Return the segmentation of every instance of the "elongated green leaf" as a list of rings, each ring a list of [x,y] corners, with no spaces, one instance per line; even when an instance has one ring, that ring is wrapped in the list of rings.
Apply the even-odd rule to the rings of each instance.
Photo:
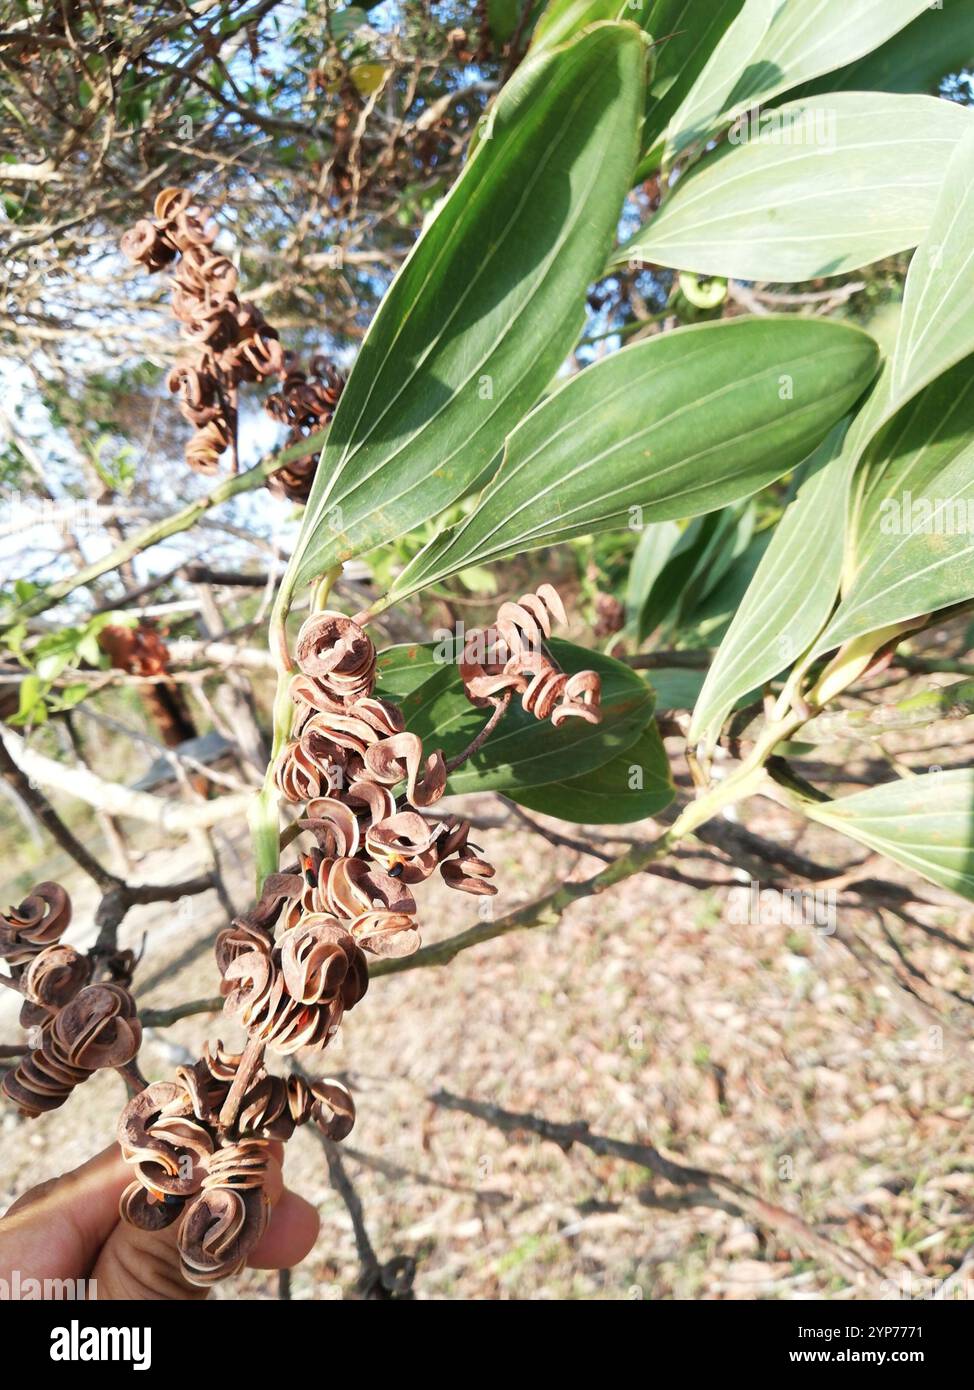
[[[393,593],[406,595],[472,564],[590,532],[705,513],[754,492],[804,460],[863,391],[876,370],[877,350],[871,338],[846,325],[819,319],[769,317],[693,325],[626,348],[579,373],[543,403],[512,433],[502,467],[468,521],[432,541],[395,582]]]
[[[701,669],[696,669],[677,667],[653,668],[648,674],[656,696],[656,706],[659,711],[669,710],[686,711],[692,710],[699,696],[705,677],[705,672]]]
[[[658,168],[663,153],[664,137],[672,119],[694,84],[725,31],[741,10],[745,0],[709,0],[704,7],[696,0],[652,0],[643,26],[657,44],[655,73],[650,83],[642,144],[647,152],[640,164],[639,178]]]
[[[644,7],[631,5],[629,0],[549,0],[536,23],[531,45],[532,54],[555,47],[569,40],[576,34],[594,23],[602,21],[621,21],[628,20],[642,26],[644,19]]]
[[[974,316],[971,312],[971,286],[974,281],[974,128],[957,146],[948,166],[929,232],[913,256],[906,282],[900,329],[891,369],[891,402],[896,408],[920,391],[924,386],[974,350]]]
[[[732,105],[737,109],[771,97],[872,52],[930,6],[927,0],[781,0],[774,20],[754,54],[733,95]]]
[[[805,96],[824,91],[851,90],[874,90],[936,94],[941,79],[950,74],[958,74],[974,64],[974,0],[943,0],[941,5],[927,5],[912,22],[878,48],[859,59],[795,91],[794,96]]]
[[[748,589],[760,562],[772,538],[773,528],[767,528],[753,536],[747,545],[739,554],[735,554],[726,574],[687,611],[680,613],[676,629],[680,646],[684,648],[719,646]]]
[[[638,646],[648,633],[644,626],[642,615],[654,585],[667,564],[681,537],[681,531],[677,523],[671,521],[645,525],[630,563],[626,600],[626,627]]]
[[[930,385],[892,418],[875,437],[862,458],[856,480],[856,509],[852,557],[842,601],[815,649],[821,653],[863,634],[964,601],[974,592],[974,379],[964,361]]]
[[[711,137],[720,126],[722,117],[730,102],[732,92],[771,25],[780,0],[746,0],[743,8],[728,26],[684,100],[670,121],[665,141],[664,162],[669,165],[682,151]]]
[[[683,627],[692,623],[700,605],[748,545],[753,531],[754,515],[753,505],[740,503],[694,519],[683,531],[672,553],[644,598],[639,613],[638,640],[642,641],[658,628],[657,645],[672,641],[671,635],[679,633],[682,641]]]
[[[474,156],[399,272],[371,325],[334,417],[284,587],[309,581],[336,563],[402,533],[449,505],[488,464],[513,426],[538,397],[569,350],[583,323],[585,288],[598,273],[625,194],[635,155],[635,133],[643,92],[645,39],[633,25],[602,24],[587,31],[578,40],[535,61],[525,81],[513,80],[501,95]]]
[[[591,668],[601,675],[603,720],[598,726],[571,719],[557,729],[526,714],[515,700],[499,727],[475,756],[450,775],[448,789],[451,794],[479,790],[509,790],[551,782],[556,776],[575,777],[601,766],[634,743],[644,731],[653,711],[653,691],[635,672],[611,658],[554,638],[548,645],[556,661],[568,673]],[[396,646],[379,655],[379,693],[392,695],[400,702],[407,728],[419,735],[429,751],[440,747],[448,760],[466,748],[482,727],[489,712],[473,706],[465,697],[452,642],[440,648],[436,644]]]
[[[597,769],[579,776],[508,794],[515,802],[537,812],[579,824],[621,824],[634,822],[657,814],[671,802],[675,795],[674,783],[657,725],[651,721],[640,737],[627,749]]]
[[[934,882],[965,897],[974,899],[974,770],[964,769],[936,772],[910,777],[830,802],[805,804],[807,816],[844,834]]]
[[[656,215],[613,257],[613,264],[638,261],[747,280],[794,281],[839,274],[918,244],[927,233],[948,162],[958,141],[971,129],[974,115],[953,103],[920,96],[892,96],[875,93],[840,93],[811,102],[791,103],[753,118],[731,134],[732,140],[679,182]]]
[[[808,474],[782,518],[714,660],[695,709],[688,738],[691,743],[714,743],[726,717],[740,697],[760,686],[793,663],[820,632],[835,602],[841,580],[846,513],[853,458],[843,447],[848,422],[841,422],[823,443],[810,464]]]

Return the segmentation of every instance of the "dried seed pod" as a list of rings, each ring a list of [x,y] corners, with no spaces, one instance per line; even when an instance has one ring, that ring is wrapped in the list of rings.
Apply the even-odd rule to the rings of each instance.
[[[432,823],[413,811],[397,812],[368,829],[365,838],[366,850],[374,860],[389,872],[396,873],[403,882],[411,884],[426,880],[434,871],[440,858],[437,842],[445,830],[445,825]]]
[[[418,808],[430,806],[442,796],[446,786],[447,774],[443,754],[438,750],[427,757],[424,764],[422,743],[418,736],[404,731],[367,748],[364,761],[367,773],[378,782],[388,785],[394,785],[405,778],[407,782],[406,796],[411,805]],[[420,767],[424,772],[420,778]]]
[[[239,1018],[251,1038],[260,1041],[285,1055],[306,1047],[324,1048],[338,1029],[345,1008],[339,994],[314,1004],[306,1004],[294,999],[287,989],[282,972],[272,958],[253,951],[233,960],[227,970],[225,979],[229,987],[225,1007],[228,1013]]]
[[[142,219],[124,233],[120,241],[120,248],[127,259],[134,263],[140,264],[150,273],[156,273],[174,260],[178,250],[152,221]]]
[[[588,723],[598,723],[600,719],[601,679],[594,671],[584,671],[573,674],[568,680],[563,690],[560,705],[552,712],[551,723],[557,728],[568,717],[581,717]]]
[[[3,1080],[3,1093],[26,1115],[34,1117],[59,1107],[74,1089],[98,1069],[122,1066],[131,1061],[137,1053],[141,1039],[141,1030],[132,998],[128,991],[116,984],[85,985],[71,1001],[43,1020],[41,1042]]]
[[[271,1156],[267,1141],[249,1137],[234,1144],[226,1144],[212,1152],[202,1186],[204,1191],[223,1187],[238,1190],[263,1189],[267,1179]]]
[[[302,673],[313,678],[334,698],[349,702],[371,693],[374,684],[376,653],[371,639],[353,620],[338,612],[325,611],[313,614],[306,620],[299,631],[295,647],[295,658]]]
[[[343,795],[343,800],[361,815],[367,814],[371,825],[387,818],[395,813],[397,804],[395,795],[390,788],[366,779],[353,780]],[[311,817],[315,813],[309,803],[308,813]]]
[[[275,764],[274,771],[275,784],[287,801],[297,803],[319,798],[331,789],[335,771],[340,774],[344,771],[341,763],[330,763],[312,757],[298,741],[290,741],[282,749]]]
[[[0,916],[0,958],[7,960],[13,966],[24,965],[44,948],[57,942],[71,921],[71,905],[69,896],[60,884],[45,881],[35,886],[28,897],[16,908],[10,908]]]
[[[123,1192],[119,1201],[119,1214],[122,1220],[139,1229],[151,1232],[157,1232],[170,1226],[182,1215],[185,1205],[185,1199],[169,1194],[157,1197],[136,1179]]]
[[[141,1030],[134,1002],[128,991],[116,984],[87,985],[55,1018],[51,1026],[52,1036],[71,1064],[91,1072],[102,1068],[123,1066],[134,1058],[141,1043]]]
[[[247,1090],[237,1119],[237,1127],[242,1137],[254,1137],[286,1141],[294,1131],[295,1123],[285,1079],[265,1073]]]
[[[313,834],[324,857],[333,858],[355,856],[362,844],[362,835],[360,823],[354,811],[346,803],[334,800],[318,798],[311,800],[306,809],[308,816],[297,823]]]
[[[474,895],[494,895],[498,892],[496,886],[485,881],[495,875],[494,866],[474,853],[467,850],[457,858],[444,861],[440,866],[441,876],[449,887]]]
[[[89,981],[91,973],[90,960],[66,944],[56,944],[45,948],[26,966],[20,983],[27,1001],[47,1009],[58,1009],[69,1003]]]
[[[310,900],[312,910],[345,919],[354,918],[371,909],[380,908],[410,914],[416,911],[415,901],[401,880],[383,871],[381,867],[360,858],[345,857],[335,860],[321,859],[317,866],[317,881]]]
[[[186,1208],[180,1225],[177,1240],[183,1278],[194,1285],[208,1287],[239,1272],[244,1267],[247,1258],[265,1232],[269,1219],[270,1205],[260,1188],[239,1191],[221,1185],[202,1191]]]
[[[341,713],[346,705],[342,698],[331,693],[329,689],[313,677],[307,675],[303,672],[297,672],[291,679],[289,686],[289,696],[298,709],[298,721],[302,726],[311,711]]]
[[[348,931],[334,918],[322,915],[310,915],[303,918],[299,925],[285,932],[281,940],[281,964],[286,986],[292,998],[303,1004],[316,1004],[340,997],[343,1008],[349,1011],[364,995],[368,987],[368,968],[363,954]]]
[[[26,1116],[35,1118],[59,1107],[65,1102],[75,1087],[87,1079],[91,1072],[84,1068],[70,1065],[47,1030],[41,1046],[33,1050],[18,1063],[17,1067],[5,1074],[2,1083],[3,1094]]]
[[[271,417],[290,427],[285,447],[290,447],[322,429],[331,419],[345,384],[345,378],[329,359],[316,355],[311,362],[309,375],[290,365],[280,392],[265,400],[265,409]],[[317,468],[319,450],[292,461],[271,475],[267,482],[268,490],[293,502],[302,504],[307,501]]]
[[[355,1107],[353,1098],[347,1087],[333,1079],[324,1079],[311,1082],[310,1090],[314,1099],[311,1106],[310,1115],[316,1125],[327,1138],[337,1142],[345,1138],[352,1130],[355,1120]]]
[[[477,895],[495,895],[497,888],[485,881],[495,875],[494,867],[486,860],[482,858],[478,847],[469,842],[470,823],[465,820],[443,822],[443,835],[437,842],[436,847],[439,855],[441,876],[450,888]]]
[[[129,1102],[120,1116],[117,1137],[123,1156],[133,1167],[137,1181],[159,1202],[166,1197],[186,1198],[199,1190],[206,1164],[214,1148],[213,1138],[205,1124],[194,1115],[191,1097],[186,1087],[177,1083],[159,1082],[146,1088]]]
[[[477,629],[467,632],[459,670],[467,696],[474,705],[487,706],[508,691],[520,694],[524,710],[542,720],[550,720],[556,727],[569,717],[579,717],[591,723],[599,723],[601,682],[596,672],[586,671],[570,676],[558,669],[543,643],[551,634],[552,620],[565,622],[565,612],[555,588],[543,583],[534,594],[523,595],[517,604],[505,603],[499,608],[495,629],[490,633]]]
[[[292,739],[279,753],[274,768],[274,781],[285,800],[295,802],[308,801],[329,792],[329,779],[332,775],[331,766],[324,770],[300,744]]]
[[[363,950],[380,957],[395,958],[407,956],[414,953],[421,944],[419,928],[415,918],[407,914],[388,911],[377,911],[364,914],[350,924],[350,931]]]
[[[192,206],[190,193],[169,187],[157,196],[154,222],[144,220],[122,236],[121,247],[126,256],[152,273],[178,258],[174,274],[172,311],[194,353],[190,361],[176,367],[169,377],[169,389],[180,394],[180,412],[195,428],[186,450],[187,461],[194,470],[207,475],[217,471],[221,455],[230,447],[236,472],[237,398],[240,383],[262,381],[285,372],[285,356],[276,331],[253,304],[237,297],[238,272],[229,259],[211,249],[217,232],[208,210]]]

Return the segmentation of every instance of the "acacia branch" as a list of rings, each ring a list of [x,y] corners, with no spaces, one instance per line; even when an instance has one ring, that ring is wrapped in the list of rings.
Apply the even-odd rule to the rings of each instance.
[[[55,841],[96,884],[103,892],[121,885],[121,880],[102,865],[78,839],[63,821],[37,786],[13,757],[7,746],[4,735],[0,735],[0,770],[7,782],[49,832]]]
[[[132,535],[109,553],[65,579],[51,584],[12,611],[9,620],[15,622],[34,617],[57,604],[73,592],[130,561],[134,556],[195,525],[206,513],[237,495],[261,487],[268,477],[287,463],[322,447],[328,431],[321,431],[296,444],[270,454],[248,470],[225,479],[208,494],[178,511]]]
[[[27,747],[25,740],[5,727],[0,734],[0,743],[5,744],[5,752],[29,782],[61,791],[111,815],[126,816],[147,822],[168,833],[205,829],[231,818],[245,815],[251,799],[251,793],[237,793],[192,805],[138,791],[100,778],[88,769],[68,767]]]

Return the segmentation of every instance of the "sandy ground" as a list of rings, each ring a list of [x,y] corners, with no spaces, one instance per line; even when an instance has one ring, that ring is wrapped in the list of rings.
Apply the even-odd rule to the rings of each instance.
[[[462,954],[449,966],[377,979],[327,1055],[309,1064],[350,1081],[358,1104],[357,1128],[341,1148],[345,1196],[331,1179],[323,1146],[314,1132],[301,1130],[288,1146],[288,1181],[320,1207],[323,1231],[311,1256],[292,1276],[293,1298],[354,1297],[363,1277],[420,1298],[856,1299],[930,1296],[951,1275],[946,1297],[971,1296],[974,1271],[962,1262],[973,1244],[972,915],[933,890],[913,925],[841,908],[835,936],[810,927],[736,922],[725,887],[701,891],[644,875],[573,907],[557,926],[509,935]],[[31,1123],[7,1113],[0,1122],[0,1203],[93,1153],[109,1140],[123,1093],[117,1077],[101,1073],[61,1111]],[[156,1008],[216,992],[210,942],[225,919],[213,892],[185,904],[138,909],[126,921],[122,944],[145,947],[135,983],[142,1004]],[[566,876],[587,876],[598,864],[517,830],[480,834],[498,869],[500,914]],[[644,1155],[616,1156],[552,1142],[530,1128],[504,1129],[487,1116],[446,1107],[438,1094],[589,1129],[596,1136],[652,1147],[682,1165],[719,1175],[718,1181],[668,1181],[649,1170]],[[146,1035],[142,1069],[155,1080],[197,1052],[207,1036],[240,1042],[233,1025],[202,1014]],[[423,899],[427,941],[451,934],[476,918],[478,904],[431,883]],[[175,879],[194,869],[189,852],[156,851],[139,866],[145,880]],[[276,1277],[253,1272],[216,1297],[276,1297]],[[89,941],[93,896],[76,878],[74,942]],[[228,881],[239,907],[247,898],[246,849],[224,858]],[[797,827],[763,803],[761,831],[795,837]],[[0,1041],[16,1039],[15,998],[0,996]],[[688,862],[693,872],[727,874],[702,860]],[[736,1200],[726,1181],[747,1189]]]

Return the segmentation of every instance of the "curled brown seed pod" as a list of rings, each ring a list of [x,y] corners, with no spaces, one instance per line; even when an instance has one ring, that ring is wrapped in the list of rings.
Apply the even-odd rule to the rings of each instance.
[[[300,747],[319,770],[325,775],[332,766],[346,768],[357,757],[359,767],[367,749],[382,737],[370,723],[354,715],[355,705],[343,713],[325,712],[312,714],[304,724],[300,736]]]
[[[285,932],[281,940],[281,963],[285,984],[292,998],[303,1004],[314,1004],[340,997],[344,1010],[350,1010],[364,995],[368,987],[368,968],[362,952],[348,931],[334,918],[322,915],[304,916],[299,925]]]
[[[441,876],[450,888],[476,895],[494,895],[498,892],[496,886],[485,881],[495,875],[494,866],[474,853],[467,851],[457,858],[444,861],[440,866]]]
[[[277,333],[253,303],[237,298],[238,273],[231,260],[213,250],[216,231],[208,210],[193,206],[189,193],[175,188],[163,190],[156,201],[154,221],[143,220],[122,236],[121,247],[128,258],[153,273],[176,260],[171,308],[194,355],[170,374],[169,389],[180,394],[180,412],[195,428],[186,450],[187,463],[196,471],[209,475],[218,469],[220,457],[229,447],[236,472],[237,398],[241,382],[258,382],[284,373],[286,358]]]
[[[59,1011],[51,1026],[53,1037],[71,1064],[91,1072],[102,1068],[123,1066],[135,1057],[141,1041],[141,1030],[134,1002],[128,991],[116,984],[88,985],[64,1008]]]
[[[215,1044],[205,1043],[202,1058],[190,1066],[180,1066],[176,1072],[177,1081],[189,1098],[193,1115],[204,1124],[211,1125],[216,1123],[238,1069],[241,1056],[224,1050],[222,1042],[218,1040]]]
[[[238,1117],[237,1126],[241,1136],[280,1140],[284,1141],[291,1137],[296,1123],[291,1108],[285,1079],[264,1073],[246,1092]]]
[[[177,1238],[183,1278],[194,1285],[207,1287],[239,1272],[266,1230],[270,1211],[269,1203],[260,1188],[239,1191],[223,1186],[203,1190],[187,1207],[183,1215]]]
[[[5,1074],[2,1083],[2,1092],[26,1116],[33,1118],[62,1106],[76,1086],[86,1080],[91,1073],[87,1069],[70,1065],[48,1030],[40,1047],[33,1050],[18,1063],[17,1067]]]
[[[120,241],[120,249],[131,262],[140,264],[150,273],[155,273],[171,263],[177,253],[177,249],[152,221],[142,219],[124,233]]]
[[[362,843],[362,830],[357,815],[347,803],[334,800],[317,798],[308,802],[306,818],[299,821],[299,825],[314,835],[319,849],[325,857],[334,858],[356,855]]]
[[[345,857],[335,860],[321,859],[317,866],[317,879],[311,902],[313,910],[333,915],[341,919],[354,918],[371,909],[380,908],[410,914],[416,911],[415,901],[401,880],[383,871],[381,867],[360,858]]]
[[[193,1114],[191,1098],[185,1087],[176,1083],[158,1082],[146,1088],[129,1102],[120,1116],[117,1137],[124,1159],[133,1166],[136,1179],[158,1202],[166,1197],[186,1198],[199,1190],[205,1165],[215,1146],[207,1126]]]
[[[83,986],[67,1004],[52,1012],[40,1022],[41,1041],[3,1080],[3,1093],[25,1114],[33,1117],[60,1107],[74,1088],[102,1067],[121,1067],[132,1061],[138,1051],[141,1039],[141,1029],[131,995],[120,985],[112,983]]]
[[[552,712],[551,721],[556,728],[569,717],[580,717],[591,723],[598,723],[600,719],[601,679],[594,671],[583,671],[570,676],[563,690],[560,705]]]
[[[225,974],[230,963],[239,956],[255,951],[270,956],[273,946],[273,938],[266,928],[255,925],[246,918],[236,918],[229,926],[218,933],[215,945],[215,954],[217,965],[221,975]],[[300,880],[296,880],[295,886],[300,887]],[[289,880],[295,877],[288,874]]]
[[[30,1003],[48,1008],[61,1008],[70,1002],[90,980],[91,966],[89,959],[70,947],[61,943],[46,947],[26,966],[20,983],[26,998]]]
[[[367,773],[377,781],[387,785],[394,785],[405,778],[407,783],[406,798],[414,807],[421,808],[431,805],[442,796],[446,786],[447,774],[443,754],[437,749],[423,761],[423,745],[417,735],[403,731],[367,748],[364,761]]]
[[[42,949],[57,942],[70,923],[71,917],[70,897],[59,883],[45,881],[35,886],[28,897],[16,908],[10,908],[0,916],[0,958],[5,959],[13,966],[26,964]]]
[[[468,699],[481,707],[494,702],[507,691],[519,693],[525,711],[556,726],[574,716],[593,724],[600,721],[601,680],[593,670],[569,675],[560,671],[543,644],[551,634],[552,620],[565,622],[565,611],[555,588],[543,583],[534,594],[523,595],[517,603],[504,603],[499,610],[495,628],[490,632],[478,629],[467,632],[459,669]]]
[[[285,446],[289,447],[315,433],[331,420],[345,383],[345,378],[329,359],[316,355],[310,363],[310,372],[306,374],[293,366],[289,367],[280,391],[265,401],[265,409],[271,417],[290,427]],[[267,484],[269,491],[301,505],[307,501],[317,468],[319,451],[314,451],[292,461],[271,475]]]
[[[316,1125],[327,1138],[337,1142],[345,1138],[352,1130],[355,1120],[355,1105],[350,1091],[342,1083],[332,1079],[324,1079],[311,1082],[310,1089],[313,1100],[310,1110],[310,1115]]]
[[[346,705],[342,698],[331,693],[329,689],[313,677],[299,671],[291,679],[289,687],[290,698],[298,708],[299,723],[303,723],[311,711],[341,713]]]
[[[390,788],[365,779],[353,780],[343,795],[344,801],[361,815],[367,815],[371,825],[389,817],[396,812],[396,797]],[[309,816],[314,814],[310,804],[308,810]]]
[[[362,915],[350,924],[350,931],[363,950],[380,957],[403,957],[414,953],[421,944],[420,931],[415,918],[409,914],[387,911],[375,911]]]
[[[336,761],[328,764],[323,758],[313,758],[299,741],[289,741],[278,756],[274,769],[274,782],[286,800],[296,803],[315,799],[327,794],[336,780],[336,773],[341,775],[345,763]]]
[[[271,1156],[267,1141],[254,1138],[247,1138],[233,1144],[226,1144],[215,1150],[210,1157],[202,1186],[204,1191],[225,1186],[238,1190],[263,1189],[267,1179]]]
[[[469,842],[470,823],[465,820],[443,822],[443,836],[435,843],[439,855],[441,876],[450,888],[478,895],[494,895],[497,891],[495,886],[484,881],[494,876],[494,867],[486,860],[481,857],[478,847]]]
[[[332,696],[345,702],[370,694],[374,684],[376,655],[374,645],[363,629],[351,619],[338,612],[324,611],[311,615],[302,625],[296,641],[295,658],[302,673],[313,678]]]
[[[313,1004],[306,1004],[294,999],[287,990],[282,972],[273,959],[257,951],[236,958],[228,967],[225,978],[229,988],[225,1008],[228,1013],[239,1018],[251,1038],[264,1044],[285,1055],[304,1048],[324,1048],[338,1029],[345,1008],[340,996],[336,995]]]
[[[370,828],[365,835],[365,847],[371,858],[388,871],[397,873],[403,882],[411,884],[425,880],[433,873],[440,859],[437,842],[446,827],[432,823],[413,811],[397,812]]]
[[[156,1197],[136,1179],[123,1192],[119,1201],[119,1215],[125,1222],[142,1230],[154,1232],[164,1229],[173,1224],[181,1216],[185,1206],[185,1199],[169,1194]]]

